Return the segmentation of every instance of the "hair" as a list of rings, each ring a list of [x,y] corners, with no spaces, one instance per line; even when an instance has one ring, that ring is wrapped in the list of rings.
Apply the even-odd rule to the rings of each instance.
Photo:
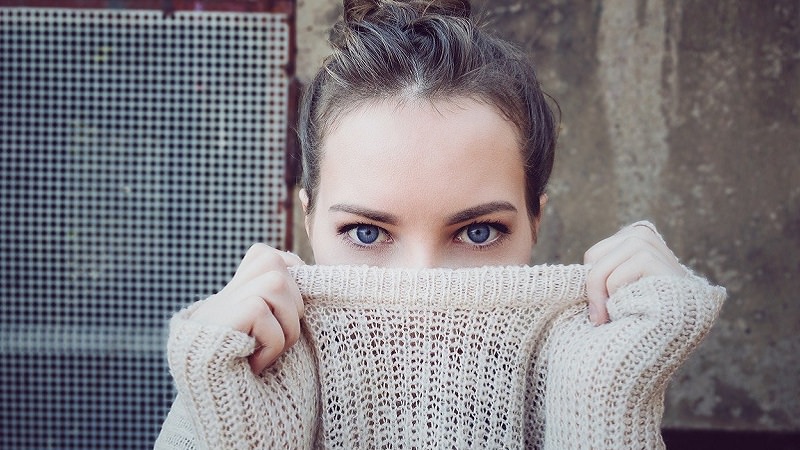
[[[325,136],[340,115],[368,102],[389,98],[438,100],[456,97],[467,97],[490,104],[517,126],[526,179],[526,199],[529,216],[540,217],[540,196],[544,194],[552,170],[557,134],[556,120],[536,77],[533,65],[518,47],[485,31],[472,19],[470,1],[462,0],[344,0],[343,18],[334,25],[330,39],[333,50],[305,92],[298,120],[298,132],[302,154],[302,187],[308,196],[307,214],[312,214],[319,179],[322,145]]]

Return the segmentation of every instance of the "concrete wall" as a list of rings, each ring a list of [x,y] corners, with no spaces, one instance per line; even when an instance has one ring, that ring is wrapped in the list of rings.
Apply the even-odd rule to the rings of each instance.
[[[664,426],[674,428],[799,431],[800,427],[800,151],[800,3],[795,0],[752,1],[694,0],[546,0],[538,1],[474,0],[474,8],[496,32],[519,43],[534,56],[543,87],[558,100],[563,112],[563,129],[540,241],[534,262],[580,262],[585,249],[626,223],[641,218],[652,218],[683,262],[728,289],[729,299],[709,337],[674,378],[667,396]],[[326,32],[341,12],[336,0],[298,0],[297,75],[307,82],[327,53]],[[312,259],[299,226],[295,248],[308,260]]]

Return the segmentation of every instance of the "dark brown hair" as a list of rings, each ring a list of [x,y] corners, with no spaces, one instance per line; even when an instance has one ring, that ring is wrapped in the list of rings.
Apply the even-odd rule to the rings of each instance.
[[[471,17],[470,3],[466,0],[410,1],[386,0],[344,0],[344,18],[334,26],[330,40],[334,51],[325,61],[305,93],[299,117],[298,132],[302,150],[302,186],[309,197],[308,214],[312,212],[319,181],[322,140],[338,116],[366,102],[393,97],[436,100],[460,96],[472,98],[494,106],[516,125],[519,132],[526,177],[526,200],[531,217],[540,216],[539,198],[544,192],[552,169],[557,131],[554,116],[540,87],[532,64],[517,47],[484,31]]]

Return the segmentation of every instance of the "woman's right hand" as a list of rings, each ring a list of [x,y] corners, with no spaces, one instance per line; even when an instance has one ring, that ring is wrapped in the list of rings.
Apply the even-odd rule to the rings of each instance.
[[[277,250],[264,244],[255,244],[247,252],[230,282],[218,293],[212,296],[192,314],[191,320],[217,325],[228,326],[252,336],[256,341],[256,350],[247,358],[254,374],[259,374],[268,367],[285,351],[297,342],[300,336],[300,320],[304,313],[304,305],[297,284],[287,270],[288,266],[300,265],[304,263],[297,255]]]

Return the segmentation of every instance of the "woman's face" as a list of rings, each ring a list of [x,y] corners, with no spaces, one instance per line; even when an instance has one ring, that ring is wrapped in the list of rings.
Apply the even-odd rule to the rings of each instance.
[[[525,199],[525,177],[518,136],[513,124],[489,105],[466,98],[446,100],[377,101],[362,106],[341,116],[323,141],[320,175],[313,213],[306,216],[306,227],[317,264],[361,264],[390,267],[462,267],[489,265],[528,264],[538,221],[531,221]],[[304,208],[308,204],[305,192],[300,192]]]

